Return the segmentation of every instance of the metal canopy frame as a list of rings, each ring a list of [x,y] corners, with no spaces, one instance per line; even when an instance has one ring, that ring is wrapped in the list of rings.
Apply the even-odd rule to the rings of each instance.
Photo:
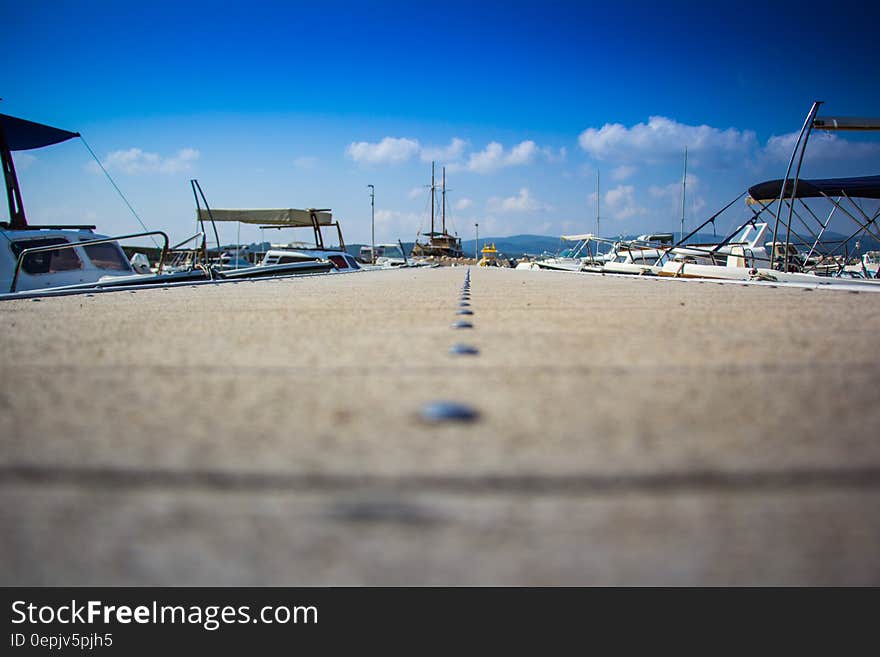
[[[332,210],[328,208],[317,209],[315,208],[309,208],[308,210],[315,239],[315,243],[318,250],[334,250],[324,246],[323,235],[321,231],[321,227],[335,227],[340,241],[340,251],[344,252],[346,248],[339,221],[332,221],[328,223],[321,224],[317,214],[320,212],[329,212]],[[270,226],[260,226],[260,230],[267,229],[301,228],[305,226],[294,226],[272,225]]]
[[[0,164],[3,170],[10,220],[7,225],[9,229],[20,230],[32,228],[27,222],[19,183],[12,156],[12,150],[30,150],[62,142],[76,137],[80,137],[79,133],[64,130],[3,114],[0,118]],[[7,121],[13,130],[11,136],[7,134],[4,125]]]
[[[708,249],[687,245],[686,241],[699,232],[747,193],[741,194],[669,248],[669,253],[680,246],[712,256],[722,247],[730,243],[747,226],[762,221],[773,224],[773,234],[768,264],[769,268],[790,271],[800,265],[791,259],[796,250],[792,246],[801,246],[806,254],[804,264],[817,255],[821,258],[813,266],[813,270],[834,262],[839,273],[844,267],[836,258],[843,249],[845,260],[848,256],[847,244],[861,235],[867,235],[880,242],[880,208],[869,215],[859,203],[858,198],[842,188],[839,195],[820,190],[809,195],[798,196],[798,186],[801,181],[801,171],[809,139],[814,130],[863,131],[880,131],[880,119],[845,117],[817,117],[818,111],[824,101],[814,101],[810,107],[792,151],[784,177],[779,183],[778,197],[772,200],[747,198],[752,215],[742,222],[719,243]],[[838,240],[823,239],[832,219],[836,214],[847,216],[856,227],[853,233]],[[807,201],[811,200],[828,201],[831,209],[827,212],[818,213]]]

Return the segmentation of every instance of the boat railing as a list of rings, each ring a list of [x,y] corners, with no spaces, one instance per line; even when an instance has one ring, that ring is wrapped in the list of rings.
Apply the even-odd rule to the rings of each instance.
[[[19,254],[9,292],[15,293],[21,268],[26,257],[32,254],[93,245],[116,242],[123,240],[151,236],[159,236],[164,240],[157,273],[161,273],[161,268],[169,248],[169,239],[166,233],[162,231],[147,231],[139,233],[75,242],[37,247],[25,248]]]
[[[206,236],[206,233],[203,231],[199,231],[190,237],[170,247],[168,251],[175,251],[181,249],[184,245],[197,239],[201,238],[202,242],[200,248],[204,248],[203,244]]]
[[[203,267],[207,268],[209,262],[208,249],[206,243],[206,232],[200,231],[193,235],[170,247],[166,256],[170,258],[170,262],[166,266],[175,268],[181,267],[192,269],[199,267]],[[157,271],[161,271],[166,265],[161,259],[157,267]],[[191,242],[196,242],[193,246],[184,249],[184,247]]]
[[[768,267],[770,262],[769,256],[763,256],[756,254],[752,248],[742,243],[728,243],[724,245],[696,244],[690,244],[682,245],[670,250],[673,255],[686,259],[690,256],[701,256],[709,259],[713,261],[725,260],[729,256],[739,257],[752,262],[752,267],[759,267],[758,262],[766,262]],[[726,246],[733,247],[725,250],[721,249]],[[741,249],[741,253],[737,253],[737,248]]]

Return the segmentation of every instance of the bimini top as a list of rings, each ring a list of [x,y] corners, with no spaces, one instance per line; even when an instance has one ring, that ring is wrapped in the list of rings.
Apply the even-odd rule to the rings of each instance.
[[[565,241],[577,241],[590,240],[594,238],[594,234],[581,234],[577,235],[560,235],[561,239]]]
[[[40,148],[65,141],[80,136],[80,134],[33,122],[4,114],[0,114],[0,129],[10,150],[17,151]]]
[[[216,221],[236,221],[249,224],[258,224],[266,226],[309,227],[314,225],[311,215],[314,215],[319,226],[332,226],[332,215],[330,211],[309,209],[305,210],[299,209],[211,209],[210,215],[206,209],[198,209],[198,217],[199,221],[210,221],[211,217]]]
[[[829,179],[798,180],[796,191],[796,198],[813,198],[827,196],[832,197],[847,196],[853,198],[861,198],[880,199],[880,176],[857,177]],[[749,201],[766,203],[778,200],[782,189],[783,180],[772,180],[755,185],[749,188]],[[791,198],[793,180],[788,179],[785,189],[785,198]]]

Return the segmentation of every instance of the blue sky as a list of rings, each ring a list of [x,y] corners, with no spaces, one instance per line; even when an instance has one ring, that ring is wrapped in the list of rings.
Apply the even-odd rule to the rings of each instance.
[[[681,3],[494,2],[429,4],[412,2],[237,3],[1,2],[8,62],[0,75],[0,111],[81,132],[147,224],[181,239],[193,231],[194,210],[189,178],[198,178],[214,207],[332,207],[350,242],[370,240],[368,183],[376,186],[377,240],[413,239],[426,226],[431,158],[448,166],[450,226],[468,238],[478,220],[482,235],[581,232],[595,228],[595,171],[601,171],[602,232],[608,235],[678,227],[683,147],[689,147],[687,224],[703,219],[752,183],[782,176],[792,141],[813,99],[826,100],[825,114],[879,116],[877,7],[843,2],[814,15],[803,3]],[[79,143],[73,142],[16,156],[29,219],[34,223],[94,221],[104,233],[131,232],[138,225]],[[865,175],[880,171],[880,138],[815,135],[805,165],[806,176]],[[244,228],[242,240],[258,239],[257,228]],[[234,228],[224,227],[223,239],[233,239]]]

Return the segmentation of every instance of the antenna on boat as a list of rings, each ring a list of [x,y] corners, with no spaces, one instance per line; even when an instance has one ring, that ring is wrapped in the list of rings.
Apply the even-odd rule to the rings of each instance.
[[[601,170],[597,169],[596,198],[596,233],[597,237],[601,237],[600,222],[600,171]],[[597,244],[597,256],[598,254],[598,242]]]
[[[684,165],[682,183],[682,210],[681,217],[680,236],[684,235],[685,216],[686,188],[687,162],[687,146],[685,146],[684,153]]]
[[[369,183],[366,187],[370,188],[371,208],[371,264],[375,264],[376,260],[375,251],[375,209],[374,211],[375,204],[374,200],[375,194],[375,186]]]
[[[433,239],[434,228],[435,200],[435,164],[432,160],[432,168],[431,191],[431,239]]]
[[[445,172],[445,165],[442,169],[442,231],[444,235],[446,234],[445,219],[446,195]]]

